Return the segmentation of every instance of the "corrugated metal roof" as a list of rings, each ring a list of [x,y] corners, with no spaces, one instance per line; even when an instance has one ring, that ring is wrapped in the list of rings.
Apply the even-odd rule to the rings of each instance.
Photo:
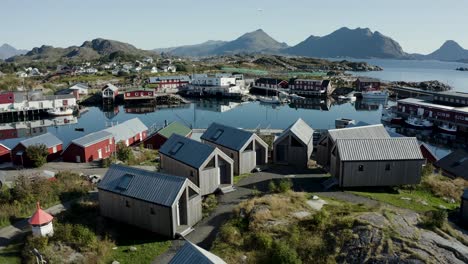
[[[192,130],[186,126],[183,125],[178,122],[172,122],[167,126],[159,130],[157,133],[165,137],[165,138],[169,138],[172,134],[175,134],[180,135],[185,137],[186,136],[191,133]]]
[[[133,118],[117,125],[112,127],[110,127],[104,130],[113,134],[116,143],[129,139],[140,133],[148,130],[148,128],[141,122],[139,118]]]
[[[109,83],[105,85],[102,89],[103,90],[108,88],[109,89],[115,92],[116,90],[117,92],[118,88],[112,84]]]
[[[253,133],[240,129],[224,125],[217,123],[212,123],[209,127],[203,134],[201,137],[201,139],[215,143],[233,150],[239,151],[253,135]]]
[[[460,149],[453,152],[436,162],[434,166],[439,167],[453,175],[467,179],[468,179],[468,151],[463,149]]]
[[[89,86],[85,84],[81,83],[77,83],[75,84],[68,89],[79,89],[77,88],[85,89],[89,89]]]
[[[46,133],[41,135],[30,138],[20,141],[20,142],[23,146],[28,147],[32,145],[44,144],[48,148],[49,148],[62,144],[63,142],[54,135],[50,133]]]
[[[172,206],[181,190],[184,186],[187,180],[186,178],[154,172],[127,166],[112,164],[101,181],[98,186],[99,189],[121,194],[121,195],[138,199],[165,206]],[[133,176],[124,188],[119,188],[123,178],[129,177],[129,175]]]
[[[159,151],[162,154],[184,163],[194,168],[199,168],[215,150],[214,147],[188,138],[173,134],[161,147]],[[183,145],[175,152],[174,150],[179,143]]]
[[[337,129],[328,130],[328,133],[332,140],[335,141],[338,139],[357,139],[380,138],[390,138],[389,134],[385,128],[381,123],[376,125],[372,125],[356,127]]]
[[[336,146],[340,157],[342,161],[365,161],[388,160],[415,160],[424,159],[421,152],[417,139],[413,137],[408,137],[406,138],[391,138],[369,139],[338,139],[336,142]]]
[[[100,131],[92,133],[91,133],[80,138],[73,140],[72,143],[73,143],[80,146],[85,147],[89,146],[109,138],[113,137],[112,133],[111,133],[107,131]]]
[[[178,250],[176,254],[168,264],[194,264],[192,263],[201,264],[227,264],[221,258],[206,250],[197,246],[188,241],[186,241],[184,245]]]
[[[280,135],[278,137],[275,141],[280,139],[290,131],[300,140],[306,145],[313,139],[313,135],[314,131],[307,123],[300,118],[298,120],[289,127]]]

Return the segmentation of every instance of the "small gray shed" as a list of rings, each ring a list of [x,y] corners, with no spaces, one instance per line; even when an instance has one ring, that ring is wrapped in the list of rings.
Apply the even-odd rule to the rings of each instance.
[[[219,189],[226,188],[231,188],[233,183],[233,160],[223,152],[217,148],[179,135],[173,134],[161,147],[159,151],[160,157],[160,166],[162,171],[170,174],[184,177],[189,179],[199,187],[201,195],[205,195],[213,193]]]
[[[370,139],[338,139],[332,151],[330,171],[331,175],[337,179],[339,186],[344,187],[379,186],[394,186],[420,183],[422,167],[425,162],[425,160],[421,153],[417,138],[392,138]]]
[[[462,225],[467,226],[468,226],[468,188],[466,189],[465,189],[463,194],[461,198],[461,204],[460,208],[461,220]]]
[[[182,247],[178,250],[176,254],[171,260],[168,264],[194,264],[192,263],[201,264],[227,264],[221,258],[206,250],[194,244],[187,240]]]
[[[108,217],[121,222],[140,227],[165,236],[173,238],[177,235],[184,235],[192,229],[191,227],[197,223],[202,217],[202,211],[201,198],[198,187],[184,177],[180,177],[119,165],[112,165],[109,169],[98,186],[100,211],[102,216]]]
[[[307,167],[310,158],[313,151],[313,136],[314,130],[305,122],[300,118],[295,122],[274,140],[273,147],[273,156],[274,162],[280,164],[291,165],[302,168]]]
[[[331,169],[330,164],[331,151],[335,144],[338,139],[360,139],[383,138],[390,138],[390,135],[382,124],[375,125],[371,125],[350,127],[349,128],[335,129],[328,130],[326,134],[320,139],[317,145],[316,160],[318,164],[327,169]]]
[[[218,148],[233,159],[234,163],[234,174],[239,175],[245,173],[250,173],[256,166],[267,164],[268,160],[268,144],[263,141],[259,136],[252,132],[216,123],[212,123],[208,129],[204,133],[201,137],[202,142]]]

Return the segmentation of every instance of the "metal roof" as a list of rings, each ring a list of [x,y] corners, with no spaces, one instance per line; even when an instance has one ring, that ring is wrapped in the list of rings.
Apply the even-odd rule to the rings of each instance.
[[[462,178],[468,179],[468,151],[463,149],[460,149],[453,152],[441,159],[435,163],[435,166],[441,168],[449,173],[459,177],[464,177]]]
[[[101,181],[98,185],[98,189],[103,190],[146,201],[165,206],[172,206],[181,190],[185,186],[187,179],[182,177],[164,174],[126,166],[113,164],[110,167]],[[122,179],[126,179],[130,176],[130,181],[126,182],[125,188],[121,188]]]
[[[156,132],[159,134],[165,137],[165,138],[169,138],[172,134],[175,134],[180,135],[185,137],[185,136],[189,135],[192,131],[191,129],[186,126],[183,125],[178,122],[172,122],[172,123]]]
[[[378,125],[373,125],[354,127],[338,129],[332,129],[327,131],[332,140],[335,141],[338,139],[358,139],[381,138],[390,138],[389,134],[385,128],[382,124],[376,124]]]
[[[294,134],[297,138],[307,145],[313,139],[313,135],[314,131],[307,123],[300,118],[289,127],[280,135],[278,137],[275,141],[277,140],[281,140],[281,138],[290,132]]]
[[[398,103],[406,103],[418,105],[425,106],[442,109],[445,110],[451,110],[458,109],[458,108],[451,106],[443,105],[435,103],[434,103],[420,99],[414,98],[405,98],[407,99],[402,99],[398,100]]]
[[[390,160],[424,160],[417,139],[413,137],[408,137],[406,138],[396,138],[364,139],[338,139],[336,145],[341,161],[367,161]]]
[[[148,130],[148,128],[141,122],[139,118],[134,118],[109,128],[103,130],[113,134],[116,143],[129,139],[140,133]]]
[[[117,92],[118,88],[112,84],[110,83],[106,84],[102,89],[103,90],[105,89],[109,89],[115,92],[116,90]]]
[[[23,146],[28,147],[34,145],[44,144],[48,148],[55,147],[53,146],[61,145],[63,142],[54,135],[48,132],[44,134],[30,138],[20,141],[20,142]]]
[[[81,83],[77,83],[75,84],[68,89],[79,89],[77,88],[84,89],[89,89],[89,86],[85,84]]]
[[[199,168],[208,158],[215,150],[214,147],[188,138],[173,134],[161,147],[159,151],[162,154],[184,163],[194,168]],[[176,151],[173,150],[179,145],[183,145]]]
[[[113,136],[111,132],[105,131],[102,130],[97,132],[91,133],[80,138],[73,140],[72,143],[82,147],[86,147],[102,141],[106,139],[114,137]]]
[[[206,250],[188,241],[186,241],[184,245],[178,250],[176,254],[168,264],[190,264],[194,263],[201,264],[227,264],[221,258]]]
[[[212,123],[209,127],[203,134],[201,137],[202,140],[206,140],[233,150],[239,151],[247,142],[250,138],[251,139],[254,133],[250,132],[240,129],[224,125],[217,123]]]

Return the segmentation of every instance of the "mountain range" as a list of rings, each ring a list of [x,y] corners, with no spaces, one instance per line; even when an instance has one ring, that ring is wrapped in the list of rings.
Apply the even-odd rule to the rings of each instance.
[[[19,50],[15,48],[10,45],[5,43],[1,46],[0,47],[0,59],[6,59],[17,55],[24,54],[29,51],[25,50]]]
[[[0,47],[0,58],[8,58],[7,61],[24,62],[39,60],[49,61],[62,60],[77,60],[114,59],[118,57],[138,57],[154,55],[158,52],[177,56],[192,57],[201,57],[236,54],[242,53],[247,54],[272,54],[298,56],[326,58],[343,58],[347,57],[356,58],[415,59],[423,59],[468,62],[468,51],[452,40],[447,41],[437,50],[427,55],[406,53],[395,40],[377,31],[373,32],[367,28],[361,28],[351,29],[344,27],[322,37],[312,35],[295,46],[289,46],[285,43],[277,41],[261,29],[247,33],[231,41],[210,40],[200,44],[156,49],[150,51],[139,49],[132,45],[117,41],[98,38],[90,41],[86,41],[80,46],[73,46],[65,48],[59,48],[45,45],[34,48],[30,51],[18,50],[6,44]]]

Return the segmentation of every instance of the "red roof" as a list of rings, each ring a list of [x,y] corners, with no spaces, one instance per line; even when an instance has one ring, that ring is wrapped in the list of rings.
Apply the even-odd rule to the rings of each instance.
[[[37,204],[37,210],[29,220],[28,222],[32,225],[42,225],[50,222],[53,220],[53,216],[49,214],[40,208],[40,205],[38,201]]]

